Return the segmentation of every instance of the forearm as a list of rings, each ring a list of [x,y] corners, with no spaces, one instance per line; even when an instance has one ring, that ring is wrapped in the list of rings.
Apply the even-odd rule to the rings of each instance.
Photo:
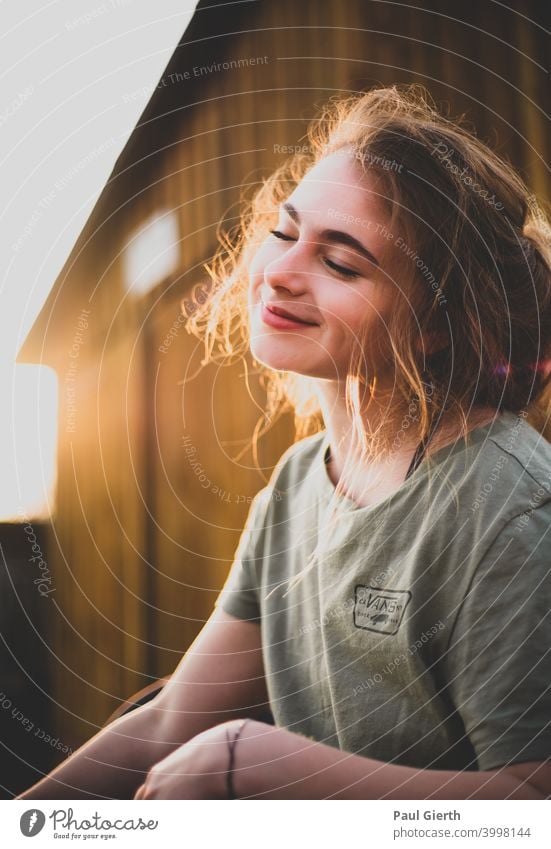
[[[24,799],[131,798],[142,782],[146,773],[157,762],[186,740],[183,736],[171,743],[158,714],[151,705],[145,705],[120,718],[102,730],[48,775],[17,798]],[[190,737],[195,729],[190,729]]]
[[[477,771],[468,772],[420,769],[391,764],[350,754],[279,728],[272,728],[258,723],[248,723],[238,741],[235,762],[235,785],[237,794],[242,798],[305,799],[468,799],[542,799],[542,795],[532,786],[504,773]]]

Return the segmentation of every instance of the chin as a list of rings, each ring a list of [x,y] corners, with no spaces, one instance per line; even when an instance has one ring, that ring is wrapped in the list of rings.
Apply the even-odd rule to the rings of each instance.
[[[251,342],[250,350],[253,357],[259,362],[269,368],[279,371],[294,371],[302,359],[294,352],[287,350],[282,350],[281,344],[277,345],[270,344],[264,340],[257,340]]]
[[[326,359],[320,363],[319,356],[319,346],[317,346],[313,357],[308,358],[305,344],[301,345],[299,341],[295,341],[289,337],[279,340],[275,343],[265,337],[258,337],[250,343],[251,354],[256,361],[275,371],[290,372],[311,378],[330,380],[335,380],[336,376],[334,363],[328,363]]]
[[[291,371],[299,373],[309,373],[309,368],[305,354],[304,347],[299,339],[293,339],[290,334],[279,339],[275,340],[265,335],[259,336],[251,340],[250,345],[251,354],[257,361],[269,368],[279,371]]]

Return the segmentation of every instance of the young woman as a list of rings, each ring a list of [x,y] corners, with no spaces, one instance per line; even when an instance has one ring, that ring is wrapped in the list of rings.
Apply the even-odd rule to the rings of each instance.
[[[310,129],[310,153],[295,155],[261,187],[244,216],[240,239],[223,247],[211,270],[214,284],[206,301],[198,305],[187,326],[205,342],[206,360],[242,354],[249,349],[267,384],[267,423],[286,410],[294,411],[298,440],[281,457],[267,485],[254,499],[230,574],[210,619],[156,700],[109,725],[21,798],[97,797],[172,798],[534,798],[551,798],[551,582],[548,553],[551,518],[551,445],[546,441],[551,323],[551,247],[549,223],[517,173],[462,126],[440,116],[421,88],[383,88],[332,102]],[[260,721],[269,706],[276,725]]]

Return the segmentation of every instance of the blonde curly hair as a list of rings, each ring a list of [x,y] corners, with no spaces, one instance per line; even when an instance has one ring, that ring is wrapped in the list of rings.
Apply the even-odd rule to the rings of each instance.
[[[549,439],[551,319],[551,230],[548,217],[512,166],[478,139],[459,118],[453,121],[439,113],[426,90],[419,85],[391,86],[331,99],[308,128],[306,144],[264,180],[251,199],[243,198],[240,225],[218,233],[219,249],[206,268],[211,280],[207,298],[203,288],[186,321],[186,329],[205,344],[203,363],[232,363],[250,351],[247,299],[249,266],[255,252],[277,222],[278,209],[309,170],[326,154],[347,148],[366,171],[377,178],[377,188],[389,209],[391,230],[396,226],[409,250],[404,253],[404,272],[417,282],[415,303],[403,298],[393,313],[388,331],[396,372],[394,414],[396,427],[413,398],[418,407],[418,437],[423,440],[444,412],[451,410],[465,433],[469,409],[490,406],[497,411],[525,411],[529,421]],[[314,382],[305,375],[274,370],[255,362],[266,392],[266,408],[255,429],[255,440],[287,412],[293,413],[297,440],[321,430],[324,425]],[[346,391],[355,430],[361,440],[360,386],[366,380],[359,349],[357,361],[351,364]],[[433,333],[444,335],[449,343],[435,353],[427,353],[417,342]],[[460,334],[460,344],[454,344],[453,333]]]

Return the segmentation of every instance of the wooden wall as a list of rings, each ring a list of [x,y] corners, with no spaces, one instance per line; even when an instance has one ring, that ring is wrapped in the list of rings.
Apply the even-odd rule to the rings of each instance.
[[[275,461],[293,438],[292,421],[284,422],[260,443],[260,470],[256,470],[250,448],[233,460],[250,438],[259,414],[244,385],[242,367],[203,369],[192,381],[181,382],[197,369],[202,352],[182,328],[165,354],[158,349],[179,314],[180,298],[205,277],[200,266],[214,250],[216,225],[223,216],[231,223],[243,184],[255,184],[283,159],[273,146],[297,144],[317,106],[333,94],[396,82],[422,81],[455,114],[467,111],[481,135],[507,153],[542,198],[551,199],[549,140],[544,110],[546,45],[542,29],[528,20],[539,9],[535,2],[522,4],[524,18],[488,2],[464,3],[407,4],[281,0],[250,5],[246,19],[238,21],[239,34],[201,43],[199,53],[208,62],[266,56],[266,63],[170,84],[173,111],[138,130],[126,156],[127,171],[113,181],[69,262],[40,333],[41,357],[54,362],[60,374],[60,440],[58,510],[52,525],[57,592],[50,619],[58,732],[73,746],[90,736],[122,698],[157,676],[170,673],[207,618],[230,565],[251,498],[268,477]],[[135,227],[159,208],[177,209],[181,233],[181,269],[145,299],[124,297],[120,252]],[[66,433],[67,396],[64,390],[68,353],[81,309],[91,310],[77,362],[75,430]],[[184,447],[191,445],[213,487],[201,488]],[[191,69],[196,60],[184,44],[177,52],[181,70]]]

